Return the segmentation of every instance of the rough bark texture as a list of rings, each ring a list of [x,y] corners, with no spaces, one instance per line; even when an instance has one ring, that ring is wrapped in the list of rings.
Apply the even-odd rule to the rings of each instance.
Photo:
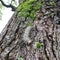
[[[29,18],[27,19],[23,18],[25,17],[18,18],[16,17],[16,13],[14,14],[8,23],[3,30],[0,35],[0,60],[18,60],[19,56],[24,60],[60,60],[60,33],[59,29],[60,31],[60,27],[59,25],[57,26],[54,22],[50,16],[49,18],[49,11],[50,10],[46,11],[45,10],[43,7],[42,12],[38,12],[37,15],[37,17],[34,21]],[[35,44],[37,43],[35,42],[39,42],[43,45],[39,48],[36,48]],[[28,21],[29,22],[33,25],[29,27],[33,27],[31,28],[28,27],[30,26],[27,26]],[[44,16],[42,16],[46,13],[48,15]]]

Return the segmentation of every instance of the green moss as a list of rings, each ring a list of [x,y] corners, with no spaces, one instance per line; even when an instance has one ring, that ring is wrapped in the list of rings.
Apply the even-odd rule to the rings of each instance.
[[[33,19],[34,20],[36,16],[36,13],[39,9],[40,11],[40,9],[43,5],[44,4],[44,0],[41,0],[40,2],[36,0],[26,0],[24,1],[19,5],[17,9],[18,15],[18,17],[24,16],[25,17],[29,17]]]
[[[37,48],[40,48],[41,47],[41,43],[37,42],[36,45]]]

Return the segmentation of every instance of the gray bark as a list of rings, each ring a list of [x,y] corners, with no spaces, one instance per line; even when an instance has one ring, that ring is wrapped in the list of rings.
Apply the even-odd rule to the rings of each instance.
[[[3,30],[0,35],[0,60],[18,60],[19,56],[20,56],[21,59],[26,60],[60,60],[60,30],[59,32],[60,28],[60,25],[56,25],[49,16],[50,12],[49,14],[49,11],[46,11],[45,13],[45,9],[43,9],[42,12],[38,12],[36,17],[37,17],[34,21],[30,19],[31,18],[26,19],[23,17],[17,18],[16,16],[16,12],[9,21],[8,23]],[[37,48],[36,45],[37,42],[39,42],[43,45],[39,48]],[[29,22],[33,25],[31,26],[27,26],[28,22]],[[42,16],[46,13],[47,15],[46,16]],[[40,20],[39,18],[40,16]]]

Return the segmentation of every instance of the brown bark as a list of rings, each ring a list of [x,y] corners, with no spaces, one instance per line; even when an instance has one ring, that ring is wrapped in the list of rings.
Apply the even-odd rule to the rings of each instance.
[[[57,25],[53,23],[52,18],[51,18],[48,16],[46,16],[44,17],[42,12],[40,12],[36,15],[39,15],[37,17],[33,22],[32,20],[28,18],[28,19],[23,18],[25,17],[18,18],[17,19],[16,14],[14,14],[8,23],[3,30],[0,35],[0,60],[17,60],[19,57],[20,55],[22,59],[25,60],[60,60],[60,40],[59,42],[60,38],[60,34],[59,29],[60,31],[60,27],[59,25],[57,30]],[[27,27],[27,23],[30,22],[32,23],[32,27],[33,27],[29,32],[29,36],[27,37],[31,38],[31,41],[33,42],[29,43],[23,39],[24,37],[24,33]],[[35,43],[37,42],[40,42],[42,45],[39,49],[35,47]],[[43,17],[40,19],[38,17],[42,17],[41,16]]]

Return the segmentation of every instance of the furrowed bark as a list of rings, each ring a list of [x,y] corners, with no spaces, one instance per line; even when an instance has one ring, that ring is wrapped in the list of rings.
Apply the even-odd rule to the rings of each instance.
[[[18,60],[19,56],[24,60],[60,60],[60,25],[55,24],[53,20],[54,19],[49,16],[49,11],[47,10],[45,11],[47,12],[43,12],[43,9],[41,13],[40,10],[37,14],[37,17],[34,21],[30,19],[31,18],[26,19],[23,17],[18,18],[16,17],[16,13],[14,14],[8,23],[3,30],[0,35],[0,60]],[[40,48],[37,48],[36,46],[36,42],[40,42],[42,44]],[[30,26],[33,28],[29,29],[31,28],[28,29],[27,24],[28,22],[32,23],[33,26]],[[48,12],[48,13],[46,16],[42,16],[46,13]],[[29,41],[33,41],[29,44],[27,42]],[[45,6],[44,10],[45,8],[47,9],[47,6]],[[30,31],[27,31],[28,30]]]

